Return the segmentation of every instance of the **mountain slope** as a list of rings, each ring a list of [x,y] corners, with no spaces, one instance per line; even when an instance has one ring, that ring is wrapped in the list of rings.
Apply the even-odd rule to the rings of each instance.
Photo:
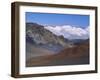
[[[44,26],[34,23],[26,23],[26,65],[27,67],[40,66],[44,66],[61,65],[66,65],[87,64],[89,63],[89,39],[85,40],[71,40],[71,41],[67,39],[66,39],[62,36],[58,36],[54,34],[48,30],[45,29]]]
[[[45,29],[44,26],[34,23],[26,23],[26,42],[29,43],[36,45],[38,45],[44,48],[55,51],[55,52],[60,50],[61,49],[69,47],[72,47],[74,45],[70,42],[65,40],[66,39],[62,36],[59,36],[55,35],[51,32],[50,31]]]

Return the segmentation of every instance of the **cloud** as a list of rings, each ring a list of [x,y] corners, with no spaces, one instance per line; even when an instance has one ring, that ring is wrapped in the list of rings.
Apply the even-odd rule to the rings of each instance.
[[[44,28],[54,33],[54,34],[59,36],[62,35],[66,38],[71,39],[88,39],[89,37],[89,27],[84,28],[84,29],[80,27],[76,27],[68,25],[64,25],[62,26],[45,26]]]

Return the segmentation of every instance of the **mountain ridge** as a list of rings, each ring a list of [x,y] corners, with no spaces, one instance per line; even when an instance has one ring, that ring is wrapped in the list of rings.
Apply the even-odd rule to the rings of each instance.
[[[51,46],[58,45],[64,47],[70,47],[74,45],[72,43],[68,41],[68,42],[64,40],[66,39],[62,36],[58,36],[54,34],[48,30],[45,29],[44,26],[36,24],[37,23],[26,23],[26,40],[30,39],[31,42],[34,41],[32,42],[38,45],[47,45],[53,47]]]

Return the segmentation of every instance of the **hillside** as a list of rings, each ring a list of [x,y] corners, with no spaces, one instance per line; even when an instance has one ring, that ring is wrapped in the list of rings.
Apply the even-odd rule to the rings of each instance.
[[[40,66],[44,66],[61,65],[66,65],[83,64],[88,64],[89,62],[89,39],[85,40],[77,39],[79,40],[69,40],[65,38],[61,35],[62,36],[58,36],[49,31],[50,30],[45,29],[43,25],[40,25],[36,23],[26,23],[26,65],[27,67]]]
[[[74,45],[70,42],[65,40],[66,39],[62,36],[57,36],[53,34],[53,33],[48,30],[45,29],[44,26],[34,23],[26,23],[26,56],[27,54],[26,59],[27,59],[31,58],[32,56],[32,58],[38,56],[43,56],[47,54],[48,55],[49,53],[49,55],[58,53],[60,51],[64,49],[64,48],[68,48],[73,46]]]
[[[45,46],[45,44],[50,46],[55,45],[59,45],[63,47],[69,47],[73,45],[69,42],[66,42],[64,37],[63,36],[59,36],[55,35],[51,32],[48,30],[44,28],[44,26],[34,23],[26,23],[26,39],[29,43],[29,39],[28,41],[29,38],[31,42],[37,44],[37,45],[41,45],[44,44]]]

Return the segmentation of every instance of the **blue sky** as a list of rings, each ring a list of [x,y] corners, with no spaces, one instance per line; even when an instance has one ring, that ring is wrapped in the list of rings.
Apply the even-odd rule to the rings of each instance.
[[[85,28],[89,26],[89,15],[82,15],[68,14],[55,14],[51,13],[53,14],[49,13],[40,13],[26,12],[26,22],[34,22],[39,24],[48,25],[55,25],[53,26],[58,25],[69,25],[78,27]]]

